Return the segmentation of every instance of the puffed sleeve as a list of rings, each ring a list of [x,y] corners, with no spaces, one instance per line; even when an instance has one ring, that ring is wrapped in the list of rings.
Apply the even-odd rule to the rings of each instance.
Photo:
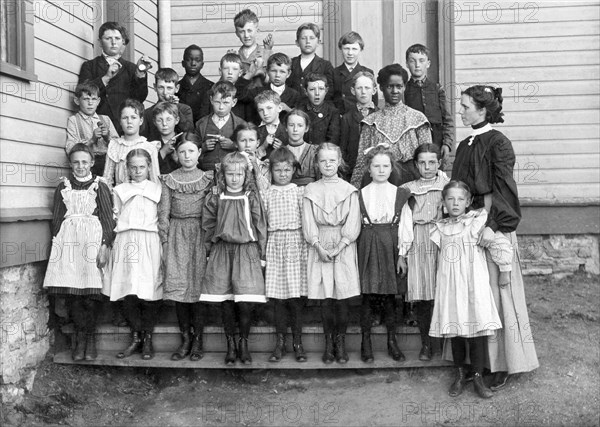
[[[103,177],[109,187],[112,188],[115,181],[114,177],[115,173],[116,164],[111,158],[109,154],[107,153],[105,161],[105,166],[103,174]],[[117,144],[117,141],[111,141],[109,145],[109,151],[110,153],[110,148],[112,144]]]
[[[365,164],[365,158],[364,153],[365,149],[371,147],[374,143],[374,136],[376,131],[375,126],[369,125],[364,125],[361,132],[357,154],[356,164],[351,178],[351,184],[358,188],[359,188],[363,177]]]
[[[102,227],[102,243],[111,248],[114,238],[115,222],[113,212],[113,202],[110,189],[107,184],[102,181],[98,181],[97,198],[98,217]]]
[[[361,230],[361,217],[359,203],[358,192],[354,191],[346,200],[344,203],[347,207],[348,211],[345,221],[341,229],[341,242],[345,243],[348,246],[358,238]]]
[[[171,199],[171,190],[163,181],[160,201],[158,207],[158,228],[160,240],[162,245],[168,241],[168,234],[170,221]]]
[[[51,225],[52,236],[55,237],[59,232],[67,210],[63,200],[62,192],[65,188],[64,181],[61,181],[57,187],[54,193],[53,202],[53,216],[52,220]]]
[[[421,145],[427,143],[432,143],[432,137],[429,123],[428,122],[416,128],[416,133],[419,145]],[[409,157],[412,157],[412,153],[411,156]]]
[[[488,212],[483,208],[482,208],[474,212],[474,216],[470,224],[468,225],[470,229],[470,235],[475,243],[478,239],[479,235],[485,226],[488,219]]]
[[[512,271],[513,248],[509,239],[501,232],[496,232],[495,235],[494,240],[488,248],[490,254],[493,262],[498,265],[501,272]]]
[[[407,202],[403,207],[401,212],[398,230],[398,245],[399,255],[402,257],[406,257],[413,244],[414,238],[413,222],[412,211]]]
[[[302,221],[302,227],[304,236],[309,245],[313,246],[317,242],[319,241],[319,231],[318,226],[315,219],[313,211],[313,205],[311,200],[307,198],[303,198]]]
[[[207,255],[208,256],[210,252],[212,245],[212,239],[214,235],[217,223],[218,205],[218,201],[219,195],[212,191],[206,196],[206,201],[203,208],[202,215],[202,227],[205,232],[205,244]]]
[[[253,172],[255,176],[257,186],[259,190],[264,191],[268,190],[271,185],[271,174],[269,164],[269,160],[268,160],[257,162],[259,161],[255,161],[253,167]]]
[[[500,134],[501,138],[496,138],[492,147],[492,156],[491,163],[493,168],[492,183],[492,208],[489,216],[487,225],[495,232],[499,230],[503,232],[511,232],[516,230],[521,218],[521,213],[516,182],[513,177],[513,172],[515,161],[515,156],[511,142],[504,135]]]
[[[257,234],[257,240],[259,245],[261,260],[265,261],[266,255],[267,233],[267,224],[266,215],[258,193],[252,192],[250,199],[250,208],[253,226],[255,227]]]

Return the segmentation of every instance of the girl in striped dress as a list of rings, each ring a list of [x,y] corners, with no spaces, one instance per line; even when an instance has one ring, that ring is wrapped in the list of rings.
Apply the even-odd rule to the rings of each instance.
[[[415,151],[413,158],[416,167],[420,174],[420,178],[402,185],[402,187],[410,191],[413,199],[408,203],[412,208],[411,213],[414,228],[400,236],[400,264],[405,272],[408,266],[408,291],[406,297],[406,302],[416,302],[417,319],[422,343],[419,359],[425,361],[431,360],[431,343],[429,332],[436,286],[437,257],[438,249],[429,237],[435,221],[441,219],[442,191],[449,180],[445,173],[439,170],[441,159],[440,148],[430,143],[421,144]]]
[[[301,339],[303,298],[307,297],[307,245],[302,233],[302,211],[304,188],[291,182],[296,169],[297,161],[289,149],[283,147],[273,151],[269,158],[273,184],[268,190],[261,193],[268,220],[268,238],[266,256],[266,296],[274,301],[277,339],[275,347],[269,361],[278,362],[286,352],[285,336],[287,331],[289,311],[291,321],[294,354],[298,362],[307,361]]]
[[[54,194],[53,218],[51,223],[53,239],[50,257],[43,286],[50,294],[64,296],[69,307],[70,314],[75,326],[75,344],[72,356],[74,361],[93,360],[97,357],[95,342],[95,332],[98,313],[101,303],[102,278],[101,271],[108,261],[108,247],[112,246],[114,224],[110,191],[107,185],[98,177],[92,175],[91,169],[94,164],[94,156],[89,147],[81,143],[73,145],[69,155],[72,174],[61,181]]]

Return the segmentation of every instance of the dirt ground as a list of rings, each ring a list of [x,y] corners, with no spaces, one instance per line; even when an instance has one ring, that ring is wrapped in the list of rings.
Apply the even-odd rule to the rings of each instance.
[[[492,425],[600,425],[600,420],[600,304],[600,286],[597,276],[574,275],[566,278],[527,277],[526,281],[529,310],[541,367],[534,372],[512,377],[504,390],[497,392],[491,400],[478,399],[470,384],[459,398],[450,398],[446,393],[454,375],[451,368],[392,370],[330,371],[287,371],[167,370],[56,365],[48,359],[39,369],[32,392],[26,395],[24,403],[16,408],[4,408],[2,424],[7,425],[152,425],[188,426],[263,425],[269,426],[290,425],[372,426],[377,425],[464,425],[469,426]]]

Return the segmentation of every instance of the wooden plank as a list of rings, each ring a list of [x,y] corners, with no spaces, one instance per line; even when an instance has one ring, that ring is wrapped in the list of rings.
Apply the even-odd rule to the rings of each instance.
[[[78,74],[81,67],[82,62],[87,59],[85,56],[81,56],[85,53],[82,49],[82,55],[77,54],[73,54],[50,44],[42,40],[36,38],[34,42],[34,48],[36,52],[36,59],[43,61],[56,67],[57,68],[73,72]]]
[[[35,15],[36,37],[48,38],[48,34],[40,34],[37,30],[38,23],[45,22],[49,23],[58,28],[68,29],[69,34],[78,38],[84,41],[89,41],[94,40],[93,31],[93,23],[82,14],[83,9],[79,9],[79,13],[74,7],[76,5],[72,2],[64,2],[66,3],[43,1],[45,2],[36,2],[36,7],[34,7]],[[75,14],[69,12],[69,10],[74,11]]]
[[[136,21],[142,23],[155,32],[159,31],[158,30],[158,11],[157,4],[147,0],[138,1],[140,0],[134,2],[136,9],[134,15]],[[136,31],[137,34],[137,28]]]
[[[531,185],[523,184],[519,186],[519,196],[521,200],[529,200],[542,201],[546,203],[559,204],[565,204],[577,202],[590,202],[597,203],[600,192],[600,184],[594,183],[580,184],[582,183],[572,184],[553,183],[544,185],[538,184]]]
[[[554,66],[538,65],[532,64],[533,66],[520,68],[518,73],[507,73],[507,68],[490,68],[483,71],[481,69],[467,70],[456,70],[456,80],[459,84],[464,85],[468,82],[476,82],[496,85],[496,82],[535,82],[539,84],[542,82],[555,81],[590,80],[597,79],[600,75],[600,68],[596,65],[572,66]]]
[[[36,37],[56,47],[59,49],[76,55],[83,59],[86,59],[93,54],[93,43],[89,40],[83,40],[73,35],[68,31],[68,27],[61,28],[47,22],[43,21],[36,23],[35,29]],[[90,37],[93,37],[91,32],[90,30]]]
[[[503,87],[503,94],[511,95],[517,92],[521,96],[523,101],[534,94],[542,96],[589,95],[595,95],[600,94],[600,81],[597,79],[587,79],[568,81],[559,79],[555,81],[537,81],[526,78],[520,79],[516,81],[506,81],[507,72],[502,77],[493,82],[494,86]],[[454,101],[458,102],[460,98],[460,93],[473,85],[485,83],[488,76],[480,71],[479,78],[471,80],[462,79],[456,83],[450,84],[445,86],[446,92],[451,96]],[[459,73],[464,74],[464,70]],[[475,72],[471,75],[475,76]]]
[[[40,89],[39,99],[35,100],[27,99],[27,102],[23,102],[23,99],[12,95],[6,95],[2,96],[3,116],[35,122],[36,121],[40,124],[46,124],[50,126],[55,126],[61,123],[65,127],[69,116],[73,114],[72,111],[57,106],[52,102],[55,100],[60,101],[51,92]],[[65,91],[55,92],[62,96]]]
[[[574,7],[577,6],[588,6],[594,3],[595,0],[590,1],[590,0],[577,1],[575,0],[544,0],[543,2],[539,2],[535,3],[535,6],[540,9],[545,8],[552,8],[564,6]],[[467,10],[471,9],[476,10],[483,10],[488,3],[487,1],[483,2],[472,2],[469,0],[457,0],[455,3],[461,7],[461,10]],[[502,4],[508,6],[514,3],[504,2]],[[520,3],[521,7],[524,7],[524,3]]]
[[[63,148],[66,136],[64,127],[57,126],[53,127],[35,122],[27,121],[4,116],[0,116],[0,139],[8,139],[36,144],[52,146]]]
[[[57,68],[53,65],[36,59],[35,64],[35,68],[39,78],[37,83],[63,89],[68,92],[74,92],[77,84],[80,67],[75,70],[65,70]],[[72,101],[72,93],[68,93],[50,97],[54,101],[58,98],[57,102],[62,108],[69,109],[74,109],[76,107]],[[42,90],[50,91],[49,87]]]
[[[54,188],[28,187],[22,187],[18,186],[14,187],[2,186],[0,189],[0,200],[3,200],[3,208],[38,208],[40,207],[51,208]]]
[[[521,206],[522,219],[517,231],[522,236],[531,235],[564,234],[572,235],[575,234],[600,234],[600,224],[598,220],[600,211],[599,206]],[[526,241],[520,240],[520,246],[526,245]]]
[[[47,161],[43,160],[32,164],[18,163],[0,162],[0,169],[2,176],[0,181],[3,185],[12,186],[31,187],[54,188],[60,183],[60,178],[68,175],[70,168],[60,167],[60,163]]]
[[[476,68],[516,68],[529,67],[533,64],[556,65],[560,66],[579,65],[596,65],[600,63],[600,56],[592,54],[588,51],[577,48],[579,50],[563,51],[558,56],[556,52],[527,52],[523,53],[519,52],[508,53],[468,54],[456,55],[455,62],[457,70]]]
[[[22,163],[28,165],[35,165],[39,163],[54,165],[60,165],[60,167],[68,167],[66,154],[64,148],[64,139],[62,146],[58,147],[54,146],[40,145],[29,143],[13,141],[15,140],[2,139],[0,142],[0,156],[2,162],[13,163]]]
[[[511,141],[518,140],[547,140],[551,136],[558,141],[569,139],[591,139],[596,138],[600,133],[600,125],[595,124],[591,125],[572,125],[568,124],[562,125],[540,126],[513,126],[506,124],[496,126],[496,128],[505,134]],[[457,129],[457,141],[461,141],[471,134],[470,130],[462,127]],[[460,116],[456,116],[456,123],[461,123]]]
[[[505,121],[512,126],[524,126],[553,125],[558,125],[562,123],[570,125],[578,125],[597,124],[599,121],[599,114],[597,109],[590,109],[588,110],[562,110],[546,111],[542,113],[538,111],[525,111],[507,116],[508,112],[505,113]]]
[[[2,255],[0,258],[0,268],[30,263],[45,260],[49,258],[51,237],[49,223],[48,221],[30,221],[26,222],[2,222],[0,225],[0,240],[2,248]]]
[[[559,23],[574,21],[579,22],[583,21],[598,20],[600,17],[600,11],[597,5],[589,3],[576,6],[566,3],[555,6],[547,6],[540,9],[539,4],[544,2],[530,2],[526,3],[508,2],[501,3],[489,1],[474,2],[464,8],[455,9],[456,24],[461,26],[461,21],[470,25],[509,24],[515,24],[526,25],[534,23],[548,23],[552,22]]]
[[[208,26],[216,34],[235,34],[235,29],[233,24],[233,20],[229,21],[223,21],[219,19],[207,20],[205,23],[191,18],[195,15],[188,15],[184,18],[179,20],[172,20],[172,28],[173,34],[190,34],[199,33],[199,26],[204,28]],[[313,22],[321,27],[322,17],[315,21],[313,17],[297,21],[291,21],[288,17],[276,16],[267,21],[261,21],[259,28],[258,40],[261,40],[270,32],[276,29],[275,37],[281,40],[280,32],[285,33],[294,34],[293,40],[295,40],[295,33],[300,24],[304,22]],[[287,41],[287,38],[282,39]]]
[[[494,45],[494,51],[498,54],[510,53],[541,52],[558,52],[569,51],[576,46],[578,50],[598,51],[600,48],[600,37],[596,35],[590,36],[574,36],[552,37],[552,42],[549,43],[548,37],[543,37],[523,39],[502,39],[501,42]],[[461,40],[456,42],[455,48],[456,52],[467,54],[489,54],[490,41],[484,40],[474,39],[476,40]]]
[[[598,94],[592,95],[575,95],[571,96],[567,95],[561,96],[546,95],[540,96],[541,87],[535,97],[526,100],[530,100],[533,102],[523,102],[525,99],[513,96],[504,96],[503,111],[507,117],[512,113],[527,111],[550,111],[573,110],[600,110],[600,98]]]
[[[584,168],[572,169],[566,168],[562,169],[549,167],[545,164],[534,160],[532,161],[530,156],[528,161],[523,161],[519,155],[518,157],[513,176],[518,185],[542,185],[554,183],[569,184],[575,184],[580,183],[584,184],[595,183],[600,183],[600,177],[597,172],[598,168]]]
[[[487,24],[483,32],[481,25],[455,25],[455,36],[457,40],[512,38],[547,37],[564,36],[598,35],[600,32],[596,21],[587,21],[585,22],[566,22],[558,24],[553,22],[551,23],[530,23],[518,25],[512,24]]]
[[[539,169],[549,170],[550,169],[554,170],[574,167],[575,166],[580,169],[589,170],[600,168],[600,156],[591,156],[587,154],[583,154],[576,152],[574,152],[568,155],[560,154],[555,155],[553,154],[538,153],[533,155],[521,155],[516,158],[516,163],[522,167],[525,165],[539,165]]]
[[[575,151],[579,154],[598,154],[600,151],[600,147],[597,139],[590,139],[584,140],[578,139],[568,140],[564,140],[559,143],[554,140],[549,139],[547,140],[532,141],[530,140],[512,140],[513,148],[517,156],[534,155],[539,153],[552,154],[571,154]]]

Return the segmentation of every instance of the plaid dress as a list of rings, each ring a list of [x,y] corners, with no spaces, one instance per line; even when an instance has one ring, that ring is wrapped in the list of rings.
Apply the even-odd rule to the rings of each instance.
[[[261,193],[268,220],[268,237],[266,253],[266,296],[269,298],[286,299],[306,296],[308,292],[307,279],[307,244],[302,233],[302,209],[304,188],[292,183],[285,186],[273,186],[268,190]]]

